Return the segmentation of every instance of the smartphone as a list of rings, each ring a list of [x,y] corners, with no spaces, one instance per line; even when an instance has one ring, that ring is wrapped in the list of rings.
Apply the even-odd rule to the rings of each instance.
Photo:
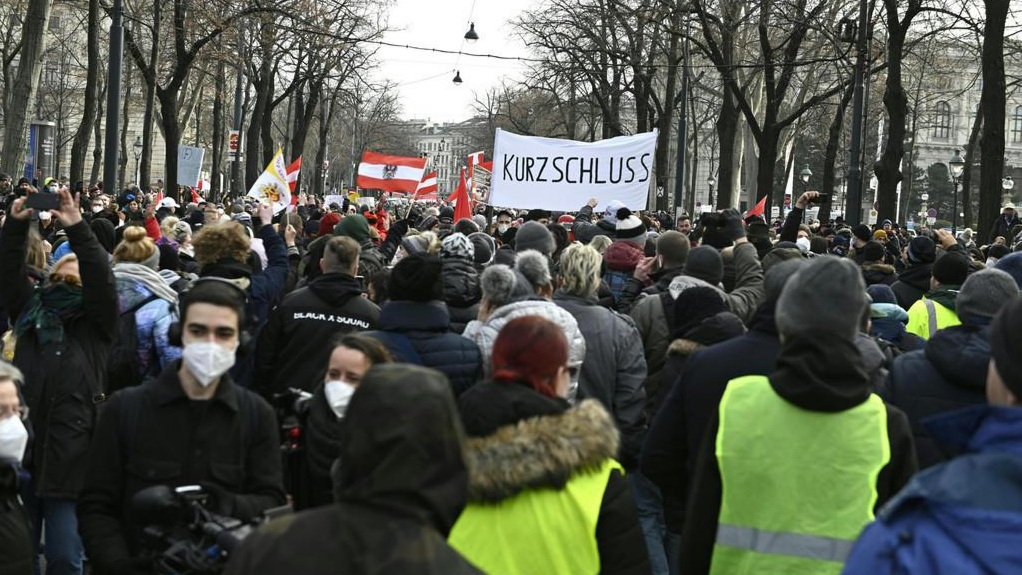
[[[39,192],[37,193],[28,194],[25,207],[40,210],[54,210],[59,209],[60,203],[60,196],[57,194]]]
[[[822,204],[830,199],[830,194],[820,193],[814,198],[810,199],[810,203],[818,203]]]

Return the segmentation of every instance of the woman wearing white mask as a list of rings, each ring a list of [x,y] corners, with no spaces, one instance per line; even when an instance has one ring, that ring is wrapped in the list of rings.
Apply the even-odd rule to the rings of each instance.
[[[28,575],[33,573],[33,547],[28,520],[18,496],[18,477],[21,470],[20,466],[28,441],[28,434],[24,421],[27,416],[27,408],[22,407],[17,386],[22,379],[21,372],[11,364],[0,360],[0,551],[0,575]]]
[[[344,334],[333,341],[326,371],[323,377],[323,384],[317,387],[310,402],[305,431],[309,479],[309,494],[306,502],[302,502],[300,497],[296,498],[296,507],[305,508],[326,505],[333,502],[330,469],[339,453],[339,442],[343,429],[342,423],[348,404],[364,373],[375,364],[392,362],[392,358],[384,346],[377,340],[359,334]]]

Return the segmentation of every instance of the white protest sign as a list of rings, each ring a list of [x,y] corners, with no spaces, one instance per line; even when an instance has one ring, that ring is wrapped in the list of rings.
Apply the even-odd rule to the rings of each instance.
[[[657,131],[631,136],[623,136],[595,142],[579,142],[570,140],[523,136],[506,132],[498,128],[495,137],[493,167],[490,182],[490,204],[505,207],[574,211],[585,205],[590,198],[597,198],[602,206],[613,200],[619,200],[632,210],[646,210],[651,183],[654,179],[654,165]]]
[[[202,148],[180,145],[178,148],[178,163],[177,184],[189,187],[196,187],[200,179],[203,160],[204,158],[204,149]]]
[[[324,198],[324,206],[328,207],[335,202],[338,206],[343,207],[346,197],[342,195],[326,195]]]

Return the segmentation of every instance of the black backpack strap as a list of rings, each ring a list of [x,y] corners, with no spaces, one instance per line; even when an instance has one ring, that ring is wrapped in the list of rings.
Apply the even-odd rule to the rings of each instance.
[[[152,294],[150,296],[144,299],[138,303],[129,308],[120,314],[122,316],[132,313],[136,312],[147,304],[151,302],[156,300],[161,299],[158,295]]]
[[[668,329],[668,334],[669,342],[675,331],[674,318],[674,311],[673,311],[675,300],[668,289],[659,295]]]
[[[127,462],[133,452],[134,443],[138,433],[140,411],[144,403],[144,395],[145,388],[141,385],[120,390],[116,396],[120,398],[120,406],[118,434],[122,451],[122,461]]]

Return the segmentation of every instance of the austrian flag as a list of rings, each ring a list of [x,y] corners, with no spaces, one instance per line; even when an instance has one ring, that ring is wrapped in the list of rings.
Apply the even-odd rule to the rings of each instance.
[[[417,198],[431,194],[435,195],[438,189],[437,180],[437,172],[433,171],[428,174],[424,175],[415,192],[415,197]]]
[[[425,167],[426,159],[420,158],[384,155],[369,151],[365,151],[359,165],[357,183],[358,187],[366,189],[378,189],[384,191],[410,193],[415,192],[421,181]]]

